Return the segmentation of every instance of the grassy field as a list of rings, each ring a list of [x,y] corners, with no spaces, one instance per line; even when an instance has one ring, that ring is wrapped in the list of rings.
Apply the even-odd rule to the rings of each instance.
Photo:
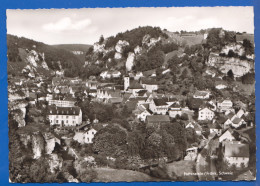
[[[155,178],[153,178],[146,174],[140,172],[128,170],[119,169],[105,168],[98,168],[94,169],[96,170],[98,175],[96,179],[93,181],[98,182],[133,182],[133,181],[137,182],[154,181],[159,181]]]
[[[173,177],[175,175],[183,181],[193,181],[197,180],[197,176],[184,176],[184,172],[189,173],[197,172],[195,170],[195,162],[193,161],[188,161],[182,160],[184,161],[178,161],[167,164],[167,169],[168,175],[172,176]]]

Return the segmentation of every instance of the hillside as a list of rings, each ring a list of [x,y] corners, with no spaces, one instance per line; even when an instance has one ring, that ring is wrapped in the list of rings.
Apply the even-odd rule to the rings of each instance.
[[[22,69],[27,66],[27,70],[24,71],[29,71],[32,73],[36,73],[39,71],[38,69],[44,68],[49,71],[64,71],[64,75],[71,77],[79,75],[79,70],[83,63],[77,56],[70,52],[66,50],[57,48],[56,47],[32,40],[23,37],[19,37],[11,35],[7,35],[8,59],[8,73],[14,73],[21,72]]]
[[[59,49],[61,49],[71,51],[79,51],[86,52],[89,48],[90,46],[91,48],[91,45],[85,44],[60,44],[56,45],[51,45]]]

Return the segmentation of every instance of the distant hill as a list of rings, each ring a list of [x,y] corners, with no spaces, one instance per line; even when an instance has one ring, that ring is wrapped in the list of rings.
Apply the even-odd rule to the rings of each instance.
[[[8,52],[7,50],[8,58],[8,66],[10,63],[12,67],[8,69],[15,73],[18,71],[22,72],[20,68],[24,68],[23,67],[27,64],[34,68],[34,72],[38,72],[37,68],[42,66],[49,70],[56,71],[63,71],[66,76],[79,76],[79,70],[84,63],[75,55],[67,50],[49,45],[29,39],[7,34],[7,44]],[[21,67],[19,68],[16,69],[16,67]],[[20,63],[21,65],[17,64]]]
[[[59,49],[61,49],[71,51],[80,51],[84,52],[88,51],[88,50],[91,46],[92,45],[82,44],[60,44],[56,45],[51,45]]]

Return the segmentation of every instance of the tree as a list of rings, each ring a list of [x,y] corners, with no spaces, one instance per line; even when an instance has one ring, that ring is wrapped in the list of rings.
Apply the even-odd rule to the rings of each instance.
[[[254,84],[255,80],[255,73],[248,73],[242,76],[242,83],[245,84]]]
[[[99,40],[99,44],[102,44],[104,42],[104,38],[103,35],[101,35]]]
[[[230,69],[227,73],[228,77],[232,80],[234,80],[234,75],[232,70]]]

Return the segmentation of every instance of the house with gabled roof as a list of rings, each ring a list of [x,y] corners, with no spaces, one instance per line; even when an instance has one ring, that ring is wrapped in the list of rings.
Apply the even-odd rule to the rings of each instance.
[[[209,99],[210,95],[210,92],[208,91],[197,91],[199,90],[195,91],[194,96],[193,94],[193,98],[202,99]]]
[[[144,122],[146,119],[146,117],[152,115],[152,112],[143,105],[139,105],[134,112],[134,113],[139,120]]]
[[[166,115],[167,111],[168,113],[169,104],[167,104],[167,103],[164,99],[160,99],[154,98],[156,99],[153,99],[149,105],[149,108],[153,113],[158,114]]]
[[[88,131],[84,131],[76,132],[73,138],[73,140],[74,140],[82,144],[92,144],[96,133],[97,133],[97,130],[92,127],[88,129],[86,130]]]
[[[216,122],[212,124],[209,124],[208,127],[210,129],[210,133],[215,132],[219,137],[222,133],[222,129],[223,130],[221,126],[217,123]]]
[[[51,125],[60,125],[61,127],[64,126],[76,126],[81,124],[82,122],[82,112],[80,108],[78,107],[63,107],[49,106],[48,110],[48,114],[47,114]]]
[[[141,83],[141,86],[149,92],[157,91],[158,89],[158,83],[154,80],[156,79],[141,78],[140,85]]]
[[[217,106],[220,112],[224,112],[229,111],[233,109],[232,106],[233,108],[233,104],[231,100],[230,99],[226,99],[224,100],[220,100],[217,102]]]
[[[194,122],[190,122],[184,127],[187,128],[193,128],[195,131],[197,135],[202,135],[203,128],[202,130],[202,128],[198,123]]]
[[[236,139],[237,138],[233,135],[234,133],[234,131],[230,128],[227,129],[227,130],[223,132],[221,136],[219,137],[219,141],[220,143],[226,141],[235,141]]]
[[[245,122],[243,118],[241,118],[235,117],[232,121],[232,122],[231,126],[235,128],[237,128],[241,126],[243,124],[245,124]]]
[[[169,112],[168,110],[169,113],[169,115],[171,118],[175,118],[177,115],[181,116],[182,114],[182,107],[179,105],[181,104],[176,103],[172,104],[169,108]]]
[[[215,114],[212,110],[206,107],[204,108],[199,109],[198,120],[212,120],[214,118]]]

